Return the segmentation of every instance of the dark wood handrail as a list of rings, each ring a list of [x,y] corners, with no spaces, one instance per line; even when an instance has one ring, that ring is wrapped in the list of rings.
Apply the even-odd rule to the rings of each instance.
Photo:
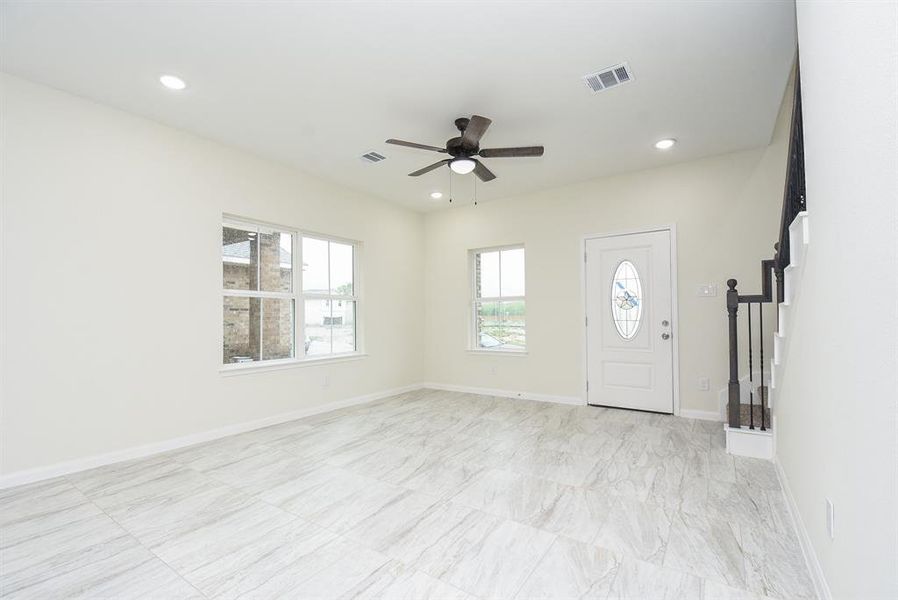
[[[751,312],[753,304],[758,304],[759,319],[761,380],[759,390],[761,410],[760,428],[765,430],[767,390],[763,380],[763,304],[773,302],[774,278],[776,283],[776,303],[784,302],[784,271],[791,261],[790,250],[789,227],[797,215],[806,210],[806,197],[800,72],[797,55],[787,166],[778,240],[775,246],[774,258],[761,261],[761,280],[762,290],[760,294],[738,294],[736,279],[728,279],[726,299],[729,331],[729,372],[727,421],[731,428],[741,428],[741,395],[739,377],[738,336],[738,312],[740,304],[747,304],[749,313],[749,379],[753,372],[751,341]],[[754,396],[750,389],[750,425],[754,428]]]

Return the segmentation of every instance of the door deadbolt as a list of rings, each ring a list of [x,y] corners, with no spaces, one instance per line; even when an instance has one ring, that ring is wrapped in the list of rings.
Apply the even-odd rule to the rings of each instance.
[[[661,323],[661,325],[665,327],[669,326],[669,321],[667,320],[663,320]]]

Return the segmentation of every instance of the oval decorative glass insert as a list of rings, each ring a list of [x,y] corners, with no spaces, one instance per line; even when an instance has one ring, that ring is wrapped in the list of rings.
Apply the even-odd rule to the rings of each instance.
[[[628,340],[634,338],[640,326],[642,314],[642,289],[639,275],[634,265],[629,260],[623,260],[616,269],[611,284],[611,312],[616,330],[623,339]]]

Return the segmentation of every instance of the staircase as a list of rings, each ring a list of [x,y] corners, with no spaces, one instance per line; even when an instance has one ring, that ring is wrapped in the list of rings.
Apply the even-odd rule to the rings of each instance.
[[[737,289],[738,282],[734,279],[728,280],[727,303],[729,331],[729,381],[727,391],[726,447],[728,453],[756,458],[773,459],[775,452],[775,438],[773,432],[775,422],[776,382],[784,367],[784,355],[790,315],[789,311],[799,293],[803,265],[809,242],[809,226],[805,187],[800,78],[797,72],[793,106],[787,170],[779,237],[773,258],[761,261],[761,294],[741,294]],[[747,312],[748,360],[747,375],[740,378],[739,331],[738,314],[743,305]],[[764,352],[765,327],[763,321],[764,304],[775,304],[777,317],[775,331],[765,333],[773,335],[773,357],[765,361]]]

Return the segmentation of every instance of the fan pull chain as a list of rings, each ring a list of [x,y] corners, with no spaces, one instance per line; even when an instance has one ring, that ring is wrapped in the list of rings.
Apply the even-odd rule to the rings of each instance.
[[[449,172],[449,201],[450,205],[453,201],[452,190],[452,171],[450,167]]]
[[[473,207],[477,207],[478,204],[477,199],[477,177],[473,175],[472,179],[474,184],[473,189]]]

